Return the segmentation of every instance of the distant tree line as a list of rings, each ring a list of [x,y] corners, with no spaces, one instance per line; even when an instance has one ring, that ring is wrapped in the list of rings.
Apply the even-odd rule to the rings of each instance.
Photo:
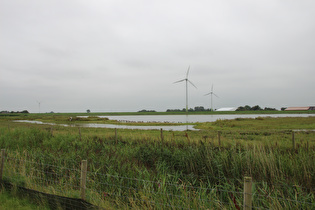
[[[196,112],[207,111],[211,111],[211,109],[206,109],[202,106],[196,106],[198,107],[194,107],[194,109],[190,108],[189,107],[188,112]],[[166,112],[184,112],[187,110],[184,108],[182,109],[167,109]]]
[[[157,112],[154,110],[148,110],[142,109],[144,110],[137,111],[140,112]]]
[[[246,106],[241,106],[236,109],[236,111],[263,111],[261,110],[270,111],[275,111],[278,109],[266,107],[263,109],[258,105],[256,105],[252,107],[248,105],[244,105]],[[207,111],[211,111],[211,109],[206,109],[202,106],[197,106],[193,109],[192,108],[188,109],[188,112],[198,112]],[[182,109],[167,109],[166,112],[184,112],[187,110],[184,108]]]
[[[246,106],[241,106],[236,109],[236,111],[264,111],[262,110],[269,111],[277,111],[277,109],[268,107],[262,108],[258,105],[256,105],[252,107],[248,105],[244,105]],[[188,109],[188,112],[198,112],[209,111],[209,112],[211,111],[210,107],[209,109],[206,109],[202,106],[196,106],[196,107]],[[167,109],[166,112],[186,112],[186,108],[182,108],[184,109]],[[154,110],[148,110],[143,109],[137,112],[157,112]],[[286,109],[284,108],[280,109],[282,110]]]
[[[1,111],[0,113],[3,114],[7,114],[12,113],[10,114],[19,113],[28,113],[26,114],[30,113],[26,110],[22,110],[24,111],[15,111],[17,112],[13,111]]]
[[[275,111],[278,109],[266,107],[263,109],[258,105],[256,105],[252,107],[248,105],[243,106],[245,107],[241,106],[236,109],[236,111],[263,111],[261,110],[270,111]]]

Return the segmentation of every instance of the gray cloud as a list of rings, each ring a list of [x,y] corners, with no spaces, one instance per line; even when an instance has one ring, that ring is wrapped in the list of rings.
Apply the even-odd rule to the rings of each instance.
[[[235,2],[227,1],[146,1],[142,0],[130,1],[76,1],[5,0],[1,2],[0,16],[0,110],[17,110],[26,109],[32,112],[38,112],[37,100],[41,100],[42,112],[84,111],[88,109],[95,111],[137,111],[141,109],[152,109],[164,111],[169,108],[183,108],[185,104],[185,91],[184,84],[173,84],[174,81],[184,78],[189,64],[191,67],[190,78],[199,89],[189,88],[190,107],[199,106],[209,107],[210,101],[205,95],[214,83],[215,92],[221,97],[214,101],[215,107],[239,106],[244,104],[277,107],[314,105],[314,71],[315,23],[314,2],[310,0],[294,1],[271,0],[265,1],[256,1],[244,0]]]

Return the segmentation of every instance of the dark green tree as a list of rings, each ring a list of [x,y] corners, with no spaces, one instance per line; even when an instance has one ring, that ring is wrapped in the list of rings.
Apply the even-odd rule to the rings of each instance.
[[[247,111],[249,110],[253,110],[251,109],[253,108],[248,105],[245,105],[244,109]]]
[[[251,110],[256,111],[262,110],[262,108],[258,105],[254,106],[251,108]]]
[[[241,106],[237,108],[236,111],[245,111],[245,108],[242,106]]]
[[[202,106],[198,106],[194,108],[194,111],[205,111],[204,107]]]

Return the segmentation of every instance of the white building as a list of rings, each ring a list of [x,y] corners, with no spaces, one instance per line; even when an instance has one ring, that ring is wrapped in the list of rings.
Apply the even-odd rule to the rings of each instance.
[[[227,107],[225,108],[220,108],[214,111],[236,111],[237,108],[233,107]]]

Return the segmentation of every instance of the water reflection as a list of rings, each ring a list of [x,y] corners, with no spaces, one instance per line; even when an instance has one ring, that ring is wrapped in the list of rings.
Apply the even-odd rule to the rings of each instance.
[[[80,124],[61,124],[49,123],[45,123],[40,121],[22,120],[16,120],[13,122],[19,122],[30,123],[39,124],[56,125],[68,127],[69,126],[78,127],[82,127],[101,128],[110,128],[115,129],[113,128],[122,129],[130,129],[149,130],[158,130],[162,129],[166,131],[177,131],[194,130],[198,130],[193,127],[193,125],[189,125],[167,126],[137,126],[125,125],[105,124],[88,123]]]
[[[304,117],[315,116],[315,114],[247,114],[243,115],[237,114],[233,114],[229,115],[127,115],[121,116],[123,115],[117,116],[98,116],[102,118],[107,118],[111,120],[115,120],[123,122],[151,122],[164,123],[162,122],[169,123],[186,123],[209,122],[213,122],[219,119],[223,120],[226,119],[246,118],[269,117]]]
[[[20,120],[15,121],[17,122],[21,122],[41,124],[55,125],[66,126],[87,127],[100,128],[108,128],[129,129],[152,130],[160,130],[161,128],[164,130],[182,131],[189,130],[199,130],[194,128],[194,125],[188,125],[189,123],[206,122],[213,122],[219,119],[227,119],[246,118],[269,117],[306,117],[315,116],[315,114],[263,114],[255,115],[251,114],[245,115],[240,115],[235,114],[231,115],[139,115],[117,116],[98,116],[101,118],[107,118],[111,120],[116,120],[122,122],[145,122],[168,123],[186,123],[186,125],[161,126],[140,126],[126,125],[104,124],[87,123],[83,124],[63,124],[45,123],[40,121]]]
[[[161,129],[169,131],[174,130],[172,131],[176,131],[195,130],[199,130],[194,128],[193,129],[193,125],[187,125],[169,126],[136,126],[124,125],[106,124],[93,124],[87,123],[89,124],[83,124],[79,126],[85,127],[104,128],[110,128],[127,129],[131,129],[150,130],[159,130]]]

